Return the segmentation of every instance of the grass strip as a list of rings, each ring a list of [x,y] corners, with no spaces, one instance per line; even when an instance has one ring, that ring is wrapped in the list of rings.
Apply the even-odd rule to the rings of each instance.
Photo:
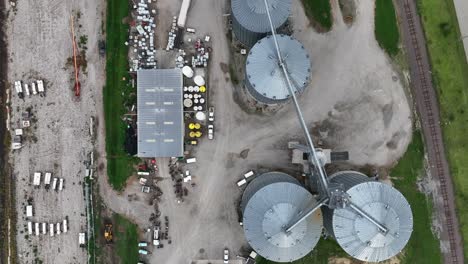
[[[128,49],[124,44],[128,37],[128,24],[124,23],[125,19],[129,14],[129,5],[128,0],[109,0],[107,3],[107,22],[106,51],[107,55],[106,68],[106,85],[103,91],[106,132],[107,172],[110,184],[117,190],[121,190],[125,186],[125,182],[132,172],[133,158],[126,153],[124,147],[126,132],[126,125],[122,119],[126,111],[125,108],[126,99],[132,91],[128,81],[130,80],[128,72]]]
[[[468,164],[466,160],[468,153],[468,143],[465,132],[468,131],[468,96],[467,92],[468,84],[468,67],[453,2],[449,0],[418,0],[418,7],[427,40],[428,50],[432,67],[432,77],[438,94],[441,111],[441,123],[446,151],[449,163],[451,175],[454,183],[457,212],[464,243],[465,263],[468,263],[468,211],[465,206],[468,201]]]
[[[406,198],[411,205],[413,216],[414,229],[411,237],[404,251],[401,261],[402,264],[406,263],[410,264],[414,263],[429,264],[435,264],[442,263],[442,258],[438,240],[435,237],[431,230],[432,202],[427,198],[425,194],[419,191],[417,185],[418,179],[423,172],[424,150],[424,145],[420,131],[416,131],[413,135],[413,138],[405,154],[400,160],[396,167],[392,169],[390,174],[395,188],[399,190]]]
[[[398,53],[399,49],[398,47],[399,43],[399,33],[393,1],[391,0],[377,0],[375,7],[375,35],[376,39],[379,44],[390,56],[394,56]]]
[[[114,231],[114,235],[115,251],[120,259],[120,263],[125,264],[133,264],[137,263],[139,259],[138,248],[138,239],[137,226],[122,216],[118,214],[113,214]]]
[[[316,23],[325,31],[329,31],[332,27],[332,18],[330,0],[302,0],[306,14],[312,22]]]

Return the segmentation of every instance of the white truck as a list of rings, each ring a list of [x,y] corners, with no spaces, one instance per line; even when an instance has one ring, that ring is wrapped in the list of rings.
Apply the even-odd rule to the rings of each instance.
[[[34,175],[33,180],[33,184],[34,186],[38,186],[40,185],[41,173],[39,172],[35,172]]]
[[[51,182],[51,179],[52,173],[48,172],[46,172],[45,175],[44,182],[47,188],[50,184]]]

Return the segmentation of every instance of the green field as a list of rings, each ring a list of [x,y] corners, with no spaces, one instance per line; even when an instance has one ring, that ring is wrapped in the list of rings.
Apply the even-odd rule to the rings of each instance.
[[[377,0],[375,8],[375,34],[377,41],[382,48],[391,56],[397,55],[399,48],[398,49],[399,42],[399,34],[396,17],[394,6],[392,0]]]
[[[114,252],[118,255],[122,264],[133,264],[137,263],[139,259],[138,248],[138,239],[137,226],[128,220],[118,214],[114,214],[113,217],[114,229],[114,238],[115,248]]]
[[[468,201],[468,165],[466,161],[468,154],[468,141],[466,135],[468,128],[468,68],[453,4],[452,0],[417,0],[427,40],[434,82],[437,88],[441,110],[441,122],[444,135],[444,139],[452,176],[455,186],[457,211],[464,242],[465,263],[468,263],[468,212],[465,208]]]
[[[107,3],[107,26],[106,30],[107,34],[106,41],[107,56],[106,69],[106,85],[103,92],[105,117],[106,135],[107,171],[110,183],[115,189],[120,190],[124,187],[127,179],[131,174],[133,161],[134,159],[125,152],[124,147],[126,127],[122,119],[125,112],[125,104],[132,91],[128,82],[129,78],[128,72],[127,47],[123,44],[127,39],[129,26],[123,23],[124,18],[128,16],[129,12],[128,0],[109,0]]]
[[[332,18],[330,0],[302,0],[306,14],[310,19],[318,24],[322,28],[326,31],[330,30],[332,26]]]
[[[439,246],[439,242],[434,236],[431,231],[432,201],[428,200],[424,194],[418,191],[417,184],[418,178],[423,171],[424,149],[424,145],[422,140],[421,133],[418,131],[413,134],[413,139],[405,154],[400,160],[397,166],[393,168],[390,174],[395,187],[404,195],[410,204],[412,209],[414,221],[414,230],[409,242],[405,248],[401,263],[414,264],[412,263],[431,264],[435,264],[442,263],[441,254]]]

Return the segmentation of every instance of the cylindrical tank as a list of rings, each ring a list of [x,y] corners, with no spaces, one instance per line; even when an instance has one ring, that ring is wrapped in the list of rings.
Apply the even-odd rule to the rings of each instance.
[[[271,33],[271,29],[265,7],[264,0],[231,0],[232,20],[232,27],[234,34],[239,41],[248,47],[251,47],[260,39]],[[267,0],[274,29],[276,29],[282,26],[287,20],[291,11],[291,0]]]
[[[278,172],[269,172],[259,176],[249,183],[243,195],[241,203],[241,209],[243,213],[243,225],[246,238],[248,242],[255,251],[264,258],[277,262],[291,262],[303,257],[311,251],[316,245],[320,237],[323,228],[321,210],[317,211],[295,227],[289,232],[284,231],[288,225],[292,224],[298,215],[316,202],[313,196],[294,178],[286,174]]]
[[[411,235],[413,228],[413,218],[411,208],[404,196],[397,190],[389,185],[380,182],[372,181],[365,175],[354,171],[343,171],[335,174],[330,177],[331,184],[341,184],[348,195],[351,202],[388,229],[388,233],[382,233],[375,225],[348,206],[347,208],[331,209],[323,207],[324,225],[327,231],[348,254],[357,259],[368,262],[377,262],[386,260],[401,252],[407,243]]]
[[[273,37],[269,36],[262,39],[250,50],[246,63],[246,70],[245,85],[250,94],[259,102],[267,104],[277,104],[287,101],[290,95],[287,85],[287,82],[282,69],[279,65],[279,60]],[[289,36],[285,35],[278,35],[277,39],[283,61],[294,89],[296,93],[302,93],[310,81],[311,65],[310,59],[304,47],[301,43]]]

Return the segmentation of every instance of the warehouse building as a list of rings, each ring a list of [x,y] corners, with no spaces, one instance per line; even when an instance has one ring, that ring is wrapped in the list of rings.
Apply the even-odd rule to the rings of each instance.
[[[184,133],[182,96],[183,84],[182,73],[180,69],[146,69],[137,71],[137,100],[138,152],[137,156],[142,158],[165,157],[178,157],[183,156],[183,143]]]

